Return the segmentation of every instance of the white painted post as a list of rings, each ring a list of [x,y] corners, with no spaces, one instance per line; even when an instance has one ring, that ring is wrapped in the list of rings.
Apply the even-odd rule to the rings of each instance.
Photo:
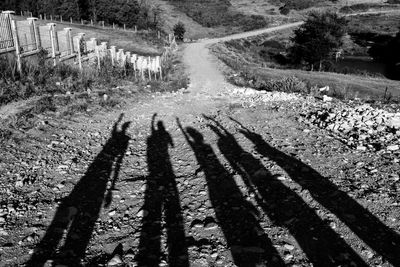
[[[54,62],[54,66],[56,66],[58,63],[58,49],[59,51],[58,44],[58,38],[56,30],[56,24],[54,23],[48,23],[50,35],[52,52],[52,57]]]
[[[73,24],[73,21],[71,16],[70,19],[70,24]]]
[[[91,24],[93,27],[93,20],[91,18]]]
[[[137,33],[137,26],[135,24],[135,33]]]
[[[105,24],[103,20],[102,23],[102,27],[105,28]]]
[[[41,13],[39,16],[40,20],[43,20],[43,15]]]
[[[81,45],[82,37],[83,39],[82,35],[78,35],[77,38],[75,38],[77,50],[77,56],[78,60],[79,68],[81,71],[83,70],[82,63]]]
[[[100,70],[101,66],[100,55],[100,46],[95,45],[97,46],[95,46],[95,51],[97,59],[98,70]]]
[[[31,39],[35,40],[35,50],[37,50],[41,48],[41,44],[39,35],[39,31],[37,26],[36,24],[37,18],[36,18],[31,17],[26,19],[30,22],[32,32],[31,33],[33,38]]]
[[[124,24],[124,31],[126,31],[126,24]]]
[[[162,76],[161,63],[161,58],[162,57],[158,56],[156,58],[156,67],[159,71],[160,80],[162,80]]]
[[[131,56],[130,61],[133,65],[133,67],[135,79],[137,79],[136,70],[137,70],[136,65],[136,63],[137,55],[135,54]]]
[[[101,58],[102,58],[106,57],[107,53],[107,51],[108,43],[106,42],[101,42],[101,49],[102,53],[101,54]]]
[[[50,20],[53,21],[53,17],[54,16],[50,15]]]
[[[44,19],[46,22],[47,18],[45,12],[44,15]]]
[[[81,21],[81,25],[85,24],[84,23],[82,18]]]
[[[115,46],[111,46],[110,48],[111,56],[112,66],[116,65],[115,64],[116,48]]]
[[[67,45],[68,51],[68,55],[72,55],[74,52],[73,39],[71,34],[72,28],[64,28],[65,34],[66,32]]]
[[[60,21],[62,24],[63,21],[62,14],[60,17]]]
[[[16,21],[14,20],[12,15],[15,13],[12,11],[5,11],[1,13],[6,15],[11,23],[12,32],[16,54],[17,62],[17,68],[19,73],[22,74],[22,67],[20,49],[20,45],[17,32],[18,29],[17,28]]]

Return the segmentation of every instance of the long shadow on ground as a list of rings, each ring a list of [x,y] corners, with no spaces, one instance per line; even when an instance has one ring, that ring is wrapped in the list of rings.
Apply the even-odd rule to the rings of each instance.
[[[267,264],[267,266],[286,266],[280,256],[259,224],[255,215],[259,212],[250,202],[246,201],[239,188],[230,174],[225,169],[219,161],[211,146],[205,142],[202,134],[192,127],[183,129],[178,119],[178,124],[187,141],[193,150],[199,164],[205,175],[209,192],[209,197],[215,211],[218,223],[222,230],[228,246],[231,250],[234,262],[238,266],[244,266],[248,267],[257,266],[264,266],[258,264]]]
[[[161,252],[162,216],[164,211],[167,232],[168,262],[169,266],[189,266],[187,247],[185,241],[184,225],[177,186],[168,150],[170,146],[173,148],[174,144],[170,135],[166,130],[162,121],[157,121],[157,129],[154,124],[156,116],[155,113],[152,118],[151,127],[151,134],[147,140],[147,158],[149,174],[147,178],[147,185],[145,193],[145,201],[142,209],[149,213],[143,219],[137,259],[139,266],[159,266],[162,257]]]
[[[219,136],[218,145],[219,149],[231,165],[234,170],[240,175],[250,191],[254,192],[258,203],[272,222],[274,224],[288,229],[310,261],[316,266],[345,266],[351,263],[356,264],[356,266],[368,266],[353,249],[335,232],[332,229],[327,222],[322,221],[316,212],[305,203],[303,199],[270,173],[264,166],[262,162],[246,151],[240,146],[234,136],[228,131],[217,121],[209,117],[204,117],[214,123],[208,126]]]
[[[52,259],[57,263],[69,266],[79,266],[80,260],[84,258],[86,249],[94,229],[95,223],[99,216],[103,202],[108,206],[111,202],[111,190],[107,192],[107,183],[111,179],[114,186],[118,178],[118,173],[130,139],[126,134],[128,128],[130,123],[126,122],[121,126],[121,130],[117,129],[123,118],[123,113],[114,125],[111,136],[107,141],[102,150],[96,157],[87,170],[85,174],[80,180],[68,196],[62,200],[49,227],[26,266],[42,266],[47,260]]]
[[[334,214],[344,223],[366,244],[394,266],[400,266],[400,236],[383,223],[369,211],[327,179],[311,167],[299,160],[286,154],[271,146],[258,134],[244,127],[240,122],[236,121],[241,127],[240,132],[250,140],[255,146],[256,151],[260,154],[274,162],[287,172],[291,179],[296,182],[304,189],[309,191],[314,200],[321,204],[321,205]]]

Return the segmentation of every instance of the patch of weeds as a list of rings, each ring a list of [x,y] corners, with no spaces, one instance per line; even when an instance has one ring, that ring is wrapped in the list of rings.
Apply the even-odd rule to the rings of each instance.
[[[4,128],[0,128],[0,143],[3,140],[9,139],[12,135],[12,131],[10,129]]]
[[[104,108],[113,108],[120,104],[121,103],[120,100],[116,99],[112,97],[106,97],[102,96],[104,97],[100,98],[99,105]]]
[[[347,100],[351,98],[350,91],[348,86],[344,86],[338,87],[340,86],[336,86],[332,88],[332,91],[331,96],[332,96],[341,100]]]
[[[61,109],[60,112],[61,116],[69,117],[75,115],[79,113],[86,113],[89,107],[88,99],[86,98],[77,98],[69,105]]]

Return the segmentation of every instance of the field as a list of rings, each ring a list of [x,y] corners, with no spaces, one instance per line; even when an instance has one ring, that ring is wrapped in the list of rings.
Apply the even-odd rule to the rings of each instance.
[[[157,33],[153,31],[139,31],[136,33],[132,31],[124,31],[123,29],[113,30],[107,28],[103,29],[100,27],[94,27],[87,25],[72,24],[58,21],[49,21],[39,20],[38,22],[41,26],[51,22],[56,23],[58,32],[65,28],[71,28],[73,37],[79,33],[85,33],[85,38],[89,39],[92,38],[97,38],[98,42],[108,42],[111,47],[113,45],[126,51],[143,55],[153,55],[162,53],[163,44],[163,40],[156,39]],[[27,18],[17,17],[18,20],[24,20]]]

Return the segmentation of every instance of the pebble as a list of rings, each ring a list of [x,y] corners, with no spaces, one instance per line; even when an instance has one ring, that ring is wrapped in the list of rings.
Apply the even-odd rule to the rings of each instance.
[[[367,104],[359,105],[354,107],[344,103],[334,104],[332,103],[319,106],[310,111],[308,110],[302,114],[309,122],[321,128],[326,129],[335,133],[351,147],[361,151],[373,150],[378,151],[386,148],[389,151],[396,151],[400,149],[399,145],[397,144],[400,140],[400,135],[394,134],[393,129],[400,129],[400,113],[392,113],[378,108],[374,108]]]
[[[107,266],[117,266],[123,263],[121,257],[119,255],[115,255],[107,264]]]

